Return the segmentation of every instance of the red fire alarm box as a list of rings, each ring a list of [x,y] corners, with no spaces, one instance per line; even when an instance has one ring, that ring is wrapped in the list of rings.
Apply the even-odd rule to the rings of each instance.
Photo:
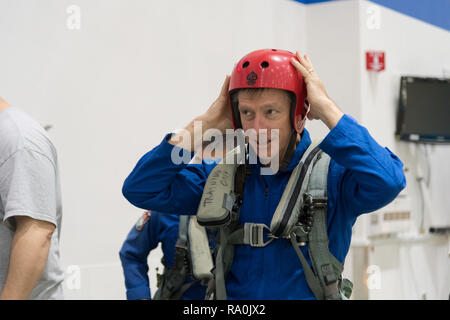
[[[366,54],[366,69],[370,71],[381,71],[385,69],[385,52],[383,51],[367,51]]]

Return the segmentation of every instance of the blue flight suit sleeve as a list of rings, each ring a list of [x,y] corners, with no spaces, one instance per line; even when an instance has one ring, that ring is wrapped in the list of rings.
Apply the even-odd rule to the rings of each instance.
[[[130,232],[121,249],[119,254],[121,261],[124,274],[127,298],[128,300],[145,299],[151,299],[151,295],[149,283],[148,272],[149,269],[147,259],[150,251],[158,247],[160,231],[160,226],[159,215],[155,212],[150,215],[148,222],[143,225],[142,231],[138,231],[134,225]]]
[[[190,152],[190,159],[195,155],[191,152],[169,143],[171,134],[167,134],[161,143],[143,156],[125,181],[122,190],[124,197],[131,203],[137,207],[145,209],[155,210],[165,212],[173,212],[180,215],[195,215],[202,195],[204,185],[207,178],[207,174],[203,164],[189,164],[184,163],[178,164],[174,163],[171,158],[172,153],[182,154],[181,152]]]
[[[337,124],[329,133],[321,143],[319,147],[331,157],[330,168],[331,175],[338,172],[339,177],[329,177],[328,181],[338,181],[332,187],[339,203],[341,204],[347,217],[355,219],[358,215],[376,210],[386,205],[394,199],[406,185],[406,180],[403,170],[403,162],[387,148],[381,147],[370,135],[367,129],[357,123],[355,119],[348,115],[344,115]]]

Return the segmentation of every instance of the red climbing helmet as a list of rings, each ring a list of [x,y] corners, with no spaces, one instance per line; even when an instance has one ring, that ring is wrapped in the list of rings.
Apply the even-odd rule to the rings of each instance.
[[[304,118],[306,113],[304,105],[306,97],[306,87],[301,74],[290,62],[291,58],[296,58],[295,54],[285,50],[271,49],[262,49],[250,53],[243,57],[236,65],[232,73],[230,81],[229,92],[231,96],[235,90],[245,88],[269,88],[282,89],[291,92],[295,95],[295,106],[292,104],[291,117],[291,122],[296,131],[299,131],[296,126],[297,120],[300,115]],[[232,105],[232,118],[235,129],[242,127],[238,110],[237,105]]]

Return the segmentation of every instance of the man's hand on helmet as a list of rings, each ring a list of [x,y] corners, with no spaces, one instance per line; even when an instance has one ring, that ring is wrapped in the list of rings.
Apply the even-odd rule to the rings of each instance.
[[[225,129],[233,129],[233,125],[230,112],[231,107],[228,92],[229,85],[231,76],[227,75],[221,89],[219,96],[212,104],[205,113],[197,117],[193,120],[184,128],[188,134],[187,135],[178,133],[172,136],[169,143],[194,152],[194,146],[196,145],[196,141],[194,141],[194,122],[201,121],[202,127],[202,134],[209,129],[217,129],[225,133]],[[188,137],[187,141],[183,140]]]
[[[297,50],[296,55],[297,59],[292,58],[291,63],[302,75],[306,84],[307,92],[307,99],[310,105],[310,109],[306,116],[311,120],[318,119],[322,121],[328,126],[330,130],[335,126],[343,115],[343,113],[329,97],[322,82],[318,76],[309,58],[306,54],[303,57]]]
[[[199,118],[204,121],[207,128],[215,128],[221,130],[224,134],[226,129],[233,129],[233,125],[231,117],[231,109],[230,100],[228,92],[231,77],[228,74],[222,86],[220,93],[218,97],[211,105],[205,113],[201,116]]]

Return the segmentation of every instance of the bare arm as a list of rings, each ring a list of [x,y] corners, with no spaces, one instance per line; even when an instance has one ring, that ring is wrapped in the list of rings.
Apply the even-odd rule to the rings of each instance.
[[[12,242],[9,269],[6,282],[0,295],[0,300],[7,299],[12,299],[16,300],[23,299],[27,299],[41,276],[46,264],[51,243],[51,239],[55,226],[49,222],[38,220],[25,216],[15,216],[16,228]]]

